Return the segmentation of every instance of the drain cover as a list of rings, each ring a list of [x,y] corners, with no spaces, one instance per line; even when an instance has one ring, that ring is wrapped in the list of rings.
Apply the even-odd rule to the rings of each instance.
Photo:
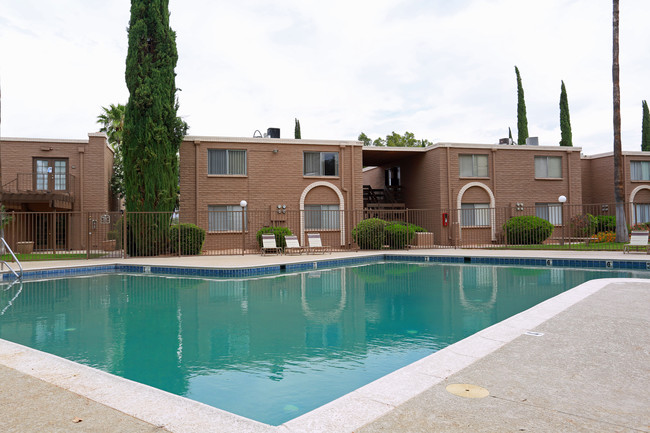
[[[447,391],[453,394],[461,397],[470,398],[483,398],[489,396],[489,391],[482,387],[476,385],[468,384],[451,384],[446,387]]]

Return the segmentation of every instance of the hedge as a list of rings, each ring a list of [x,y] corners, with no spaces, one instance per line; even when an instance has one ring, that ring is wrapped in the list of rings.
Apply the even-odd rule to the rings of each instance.
[[[504,224],[503,229],[506,235],[507,242],[510,244],[520,245],[541,244],[553,233],[553,225],[548,221],[535,216],[518,216],[510,219]]]
[[[289,236],[293,234],[290,229],[286,227],[264,227],[257,232],[256,237],[258,244],[261,249],[262,245],[262,234],[275,234],[276,245],[281,248],[284,248],[286,245],[285,236]]]
[[[206,234],[205,230],[193,224],[185,223],[172,225],[169,232],[170,240],[170,249],[172,254],[176,254],[178,251],[178,244],[179,228],[181,235],[180,243],[181,255],[198,255],[201,253]]]

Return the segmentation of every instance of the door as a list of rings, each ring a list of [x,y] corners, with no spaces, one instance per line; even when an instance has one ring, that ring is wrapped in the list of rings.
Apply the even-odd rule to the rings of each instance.
[[[35,190],[40,191],[49,191],[64,192],[68,190],[67,173],[68,167],[68,163],[67,159],[47,159],[39,158],[34,160],[34,176]]]

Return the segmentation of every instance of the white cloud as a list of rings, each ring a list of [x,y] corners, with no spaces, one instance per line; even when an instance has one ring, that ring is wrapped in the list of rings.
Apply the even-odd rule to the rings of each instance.
[[[285,137],[292,136],[294,116],[300,119],[304,138],[353,139],[362,131],[373,137],[408,130],[432,141],[496,142],[511,127],[516,137],[516,88],[514,65],[520,68],[525,91],[530,134],[539,136],[541,144],[556,144],[559,140],[559,96],[561,79],[567,85],[575,145],[582,146],[586,154],[609,151],[612,143],[611,32],[611,2],[603,0],[469,0],[461,1],[421,0],[333,1],[281,0],[271,3],[259,0],[238,1],[171,0],[171,27],[176,31],[179,55],[177,75],[181,114],[189,122],[191,135],[252,136],[253,130],[274,126],[281,127]],[[130,2],[125,0],[48,2],[0,0],[0,76],[2,88],[2,135],[78,138],[98,128],[95,122],[101,106],[128,100],[124,74]],[[624,149],[638,150],[640,138],[641,100],[649,99],[650,33],[645,22],[650,13],[650,1],[628,0],[621,5],[621,92]]]

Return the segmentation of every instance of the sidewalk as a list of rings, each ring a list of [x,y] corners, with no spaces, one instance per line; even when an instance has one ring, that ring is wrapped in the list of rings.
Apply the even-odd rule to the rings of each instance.
[[[539,336],[526,335],[517,330],[518,336],[486,356],[471,357],[472,346],[462,342],[446,348],[468,366],[449,374],[431,373],[427,380],[438,381],[407,401],[393,405],[377,400],[369,403],[381,408],[377,415],[360,424],[356,418],[362,419],[362,413],[320,411],[324,417],[312,416],[308,421],[315,424],[301,423],[300,418],[278,427],[223,425],[214,417],[202,426],[180,409],[174,423],[165,424],[166,429],[159,427],[160,422],[147,422],[20,371],[32,369],[8,352],[0,352],[0,430],[12,432],[140,432],[275,431],[279,433],[324,431],[359,432],[420,432],[583,431],[650,431],[650,280],[613,280],[597,284],[595,292],[545,321],[539,319],[540,309],[523,313],[517,320],[522,323],[532,316],[539,324],[529,330],[544,334]],[[336,253],[323,256],[264,257],[258,256],[216,256],[210,257],[126,259],[130,263],[220,267],[250,266],[345,257],[359,257],[364,253]],[[567,257],[566,252],[536,251],[531,252],[475,250],[417,250],[406,253],[466,256]],[[489,390],[490,396],[480,399],[468,399],[448,393],[445,387],[454,383],[478,385]],[[601,252],[571,254],[570,258],[627,259],[647,260],[648,256]],[[30,263],[25,269],[98,264],[109,264],[103,260]],[[403,383],[410,383],[415,377],[405,377]],[[52,371],[44,375],[55,377],[59,373]],[[148,409],[162,411],[162,406]],[[75,417],[83,420],[74,424]]]

